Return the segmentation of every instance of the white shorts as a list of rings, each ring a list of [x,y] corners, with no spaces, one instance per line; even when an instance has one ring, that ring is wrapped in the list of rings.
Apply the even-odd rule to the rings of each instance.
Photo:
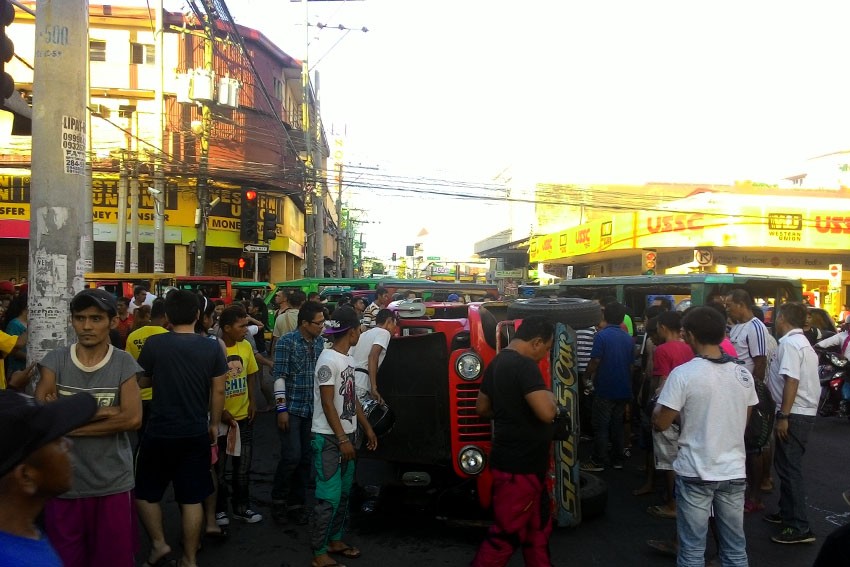
[[[678,424],[672,424],[666,431],[653,431],[652,436],[656,470],[673,470],[673,465],[678,453],[678,441],[680,430]]]

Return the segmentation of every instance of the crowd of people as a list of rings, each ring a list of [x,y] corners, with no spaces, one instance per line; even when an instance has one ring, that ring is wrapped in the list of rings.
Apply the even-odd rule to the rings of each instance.
[[[744,289],[709,298],[707,305],[676,312],[668,299],[658,298],[645,313],[646,339],[636,360],[625,307],[611,298],[600,298],[604,317],[598,328],[586,329],[577,337],[578,368],[585,387],[582,403],[592,417],[583,416],[583,438],[593,440],[592,456],[581,463],[581,470],[597,472],[621,466],[629,448],[624,447],[624,428],[633,425],[639,432],[633,436],[647,453],[645,482],[632,492],[637,496],[655,493],[656,475],[663,475],[663,504],[647,507],[648,515],[676,520],[672,536],[647,541],[648,545],[660,552],[678,557],[678,565],[704,565],[708,528],[711,524],[722,565],[747,565],[743,515],[761,513],[764,520],[779,526],[771,541],[781,544],[809,544],[816,541],[806,515],[802,460],[819,405],[821,392],[816,348],[840,347],[847,350],[847,328],[835,335],[813,332],[809,307],[803,303],[783,303],[776,308],[773,334],[764,324],[762,311]],[[773,472],[778,477],[779,511],[766,511],[762,494],[774,491]]]
[[[231,520],[252,524],[264,519],[253,507],[250,493],[254,419],[258,410],[276,411],[282,451],[274,480],[272,518],[278,523],[310,524],[313,567],[340,565],[333,557],[356,558],[362,553],[343,539],[354,472],[355,446],[374,451],[379,442],[362,408],[367,400],[382,402],[375,379],[396,323],[393,312],[385,308],[387,294],[380,289],[375,302],[359,311],[346,297],[331,315],[323,304],[299,291],[278,295],[270,351],[265,348],[264,326],[270,321],[261,298],[225,305],[186,290],[170,290],[164,299],[154,298],[140,285],[131,300],[116,297],[102,289],[84,289],[70,301],[73,344],[48,352],[41,361],[32,399],[23,394],[29,383],[13,368],[12,388],[2,388],[2,406],[19,418],[31,407],[33,425],[39,416],[65,417],[72,407],[87,409],[81,418],[59,420],[45,430],[34,430],[4,456],[0,492],[12,492],[4,503],[14,504],[29,496],[28,514],[9,526],[0,502],[0,565],[33,548],[44,565],[87,566],[133,566],[139,545],[138,518],[151,540],[147,565],[194,567],[202,536],[225,540]],[[48,450],[75,464],[51,485],[40,487],[24,482]],[[161,502],[170,485],[181,510],[182,550],[175,554],[165,535]],[[10,353],[20,351],[17,339],[2,339],[0,346]],[[18,295],[5,313],[27,320],[13,305],[27,298]],[[307,494],[310,476],[316,479],[312,500]],[[34,521],[43,507],[43,527]]]
[[[387,291],[379,288],[372,303],[344,295],[332,313],[316,298],[299,291],[277,293],[272,317],[258,298],[226,305],[185,290],[173,290],[159,299],[140,286],[129,301],[99,289],[84,289],[70,301],[73,343],[47,353],[39,363],[33,399],[22,394],[32,374],[29,368],[6,366],[8,381],[0,391],[2,458],[0,462],[0,566],[36,556],[42,565],[134,566],[139,542],[138,519],[150,538],[147,565],[195,567],[202,537],[226,540],[231,520],[251,524],[263,521],[251,498],[255,415],[260,411],[275,411],[281,451],[273,479],[271,516],[274,523],[309,526],[312,567],[330,567],[363,554],[344,537],[358,449],[375,450],[380,442],[367,411],[384,402],[376,379],[397,324]],[[584,472],[623,469],[634,427],[647,455],[647,478],[634,495],[654,493],[655,475],[664,475],[665,501],[646,510],[652,516],[676,519],[673,536],[648,541],[649,546],[678,557],[678,565],[705,565],[707,535],[713,533],[722,565],[748,565],[743,514],[758,513],[779,528],[771,540],[782,545],[816,542],[807,519],[802,461],[818,407],[820,389],[814,345],[848,347],[847,331],[825,338],[807,334],[807,307],[797,302],[778,305],[773,323],[778,343],[759,318],[751,297],[740,289],[680,314],[663,298],[647,309],[640,372],[635,372],[634,324],[624,304],[602,297],[602,322],[578,333],[577,366],[584,388],[584,434],[592,438],[592,455],[580,464]],[[545,481],[558,406],[537,365],[551,351],[555,327],[545,317],[526,317],[510,342],[486,368],[475,410],[493,421],[493,522],[471,565],[505,565],[519,549],[528,565],[550,565],[548,541],[552,527]],[[0,334],[0,350],[12,354],[26,347],[26,297],[18,310],[12,298],[2,323],[23,328],[18,335]],[[170,486],[180,508],[182,540],[179,553],[166,538],[161,501]],[[765,511],[761,494],[773,489],[775,471],[780,495],[778,511]],[[755,432],[753,414],[768,405]]]

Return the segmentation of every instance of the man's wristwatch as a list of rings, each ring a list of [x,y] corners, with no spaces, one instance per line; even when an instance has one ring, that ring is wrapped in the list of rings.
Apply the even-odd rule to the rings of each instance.
[[[776,416],[775,416],[777,420],[784,420],[789,418],[789,415],[784,413],[780,410],[776,411]]]

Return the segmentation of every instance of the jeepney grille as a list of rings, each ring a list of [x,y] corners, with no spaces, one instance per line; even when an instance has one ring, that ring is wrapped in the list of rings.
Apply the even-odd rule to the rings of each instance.
[[[456,414],[459,442],[483,442],[491,440],[491,425],[490,420],[481,417],[476,414],[475,407],[479,389],[479,384],[470,384],[462,383],[456,385],[457,416]]]

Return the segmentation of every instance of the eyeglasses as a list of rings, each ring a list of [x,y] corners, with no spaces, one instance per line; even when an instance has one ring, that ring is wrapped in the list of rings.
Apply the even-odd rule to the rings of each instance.
[[[317,321],[310,321],[310,323],[316,325],[320,326],[324,325],[325,321],[324,318],[323,320]]]

